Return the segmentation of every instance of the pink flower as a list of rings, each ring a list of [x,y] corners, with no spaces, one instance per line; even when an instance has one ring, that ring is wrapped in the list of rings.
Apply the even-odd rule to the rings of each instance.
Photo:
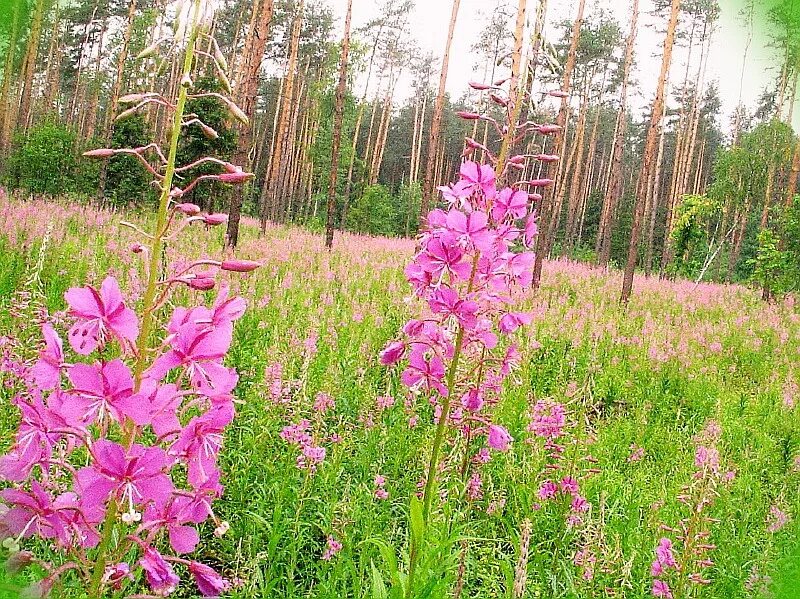
[[[506,429],[500,425],[489,425],[488,440],[488,445],[493,449],[503,452],[507,451],[513,439]]]
[[[569,495],[575,496],[579,493],[579,488],[578,481],[571,477],[567,476],[562,479],[560,483],[560,487],[562,492]]]
[[[655,579],[653,582],[652,593],[654,597],[666,599],[672,599],[673,596],[669,587],[667,583],[659,579]]]
[[[665,568],[676,568],[677,564],[674,557],[672,549],[672,542],[669,538],[663,537],[660,540],[658,545],[655,550],[657,559]]]
[[[397,341],[387,343],[387,346],[380,352],[380,360],[382,365],[392,365],[398,362],[404,355],[406,348],[405,342]]]
[[[214,407],[207,412],[190,420],[180,433],[178,438],[169,450],[170,454],[185,460],[188,466],[188,479],[191,485],[197,488],[217,473],[216,462],[217,457],[222,447],[224,428],[233,420],[234,412],[232,404],[221,404]]]
[[[145,573],[146,580],[154,593],[158,596],[166,596],[172,593],[176,590],[180,580],[170,565],[164,559],[158,551],[151,547],[146,547],[144,553],[139,562]]]
[[[491,165],[481,164],[470,161],[465,161],[460,168],[460,174],[463,180],[474,186],[479,187],[487,197],[493,196],[495,192],[495,186],[496,176],[494,170]]]
[[[532,314],[519,312],[509,312],[502,316],[499,322],[499,328],[502,333],[509,334],[517,330],[519,327],[530,324],[533,318]]]
[[[451,316],[457,319],[465,329],[470,329],[474,328],[477,322],[476,314],[479,308],[476,302],[459,298],[458,292],[451,288],[443,285],[434,290],[432,296],[429,300],[429,305],[433,313]]]
[[[513,190],[510,188],[504,188],[497,196],[494,201],[492,209],[492,216],[498,222],[504,220],[508,215],[513,219],[518,219],[522,218],[527,214],[528,208],[528,192],[520,190]]]
[[[332,536],[329,535],[326,542],[327,546],[325,551],[322,556],[323,560],[327,561],[331,560],[334,556],[340,552],[343,547],[342,543],[337,540]]]
[[[540,500],[544,500],[551,499],[555,497],[558,490],[558,486],[553,481],[547,480],[541,484],[537,493]]]
[[[42,327],[42,331],[45,342],[45,348],[40,352],[38,360],[32,369],[32,374],[36,383],[41,389],[46,390],[52,389],[58,386],[60,382],[61,369],[64,362],[63,343],[60,337],[49,323],[45,323]]]
[[[190,573],[193,577],[200,593],[205,597],[218,597],[223,593],[230,589],[230,583],[210,567],[198,562],[190,562],[188,569]]]
[[[458,240],[467,248],[473,247],[481,251],[488,251],[492,245],[492,235],[488,229],[488,217],[485,212],[475,211],[468,214],[456,209],[452,209],[447,213],[446,220],[446,225],[449,230],[457,235]]]
[[[447,234],[434,237],[428,241],[417,259],[417,266],[436,280],[447,273],[456,279],[468,279],[471,269],[470,263],[463,261],[464,253],[457,243],[457,239],[452,235]]]
[[[535,404],[530,422],[528,427],[528,431],[539,437],[547,439],[555,439],[561,436],[566,423],[566,410],[562,404],[548,401],[540,400]]]
[[[471,387],[462,397],[461,403],[464,408],[472,412],[478,412],[482,407],[484,402],[481,394],[479,390],[473,387]]]
[[[69,393],[71,399],[65,402],[61,413],[69,420],[87,426],[96,422],[103,423],[109,415],[118,422],[123,422],[126,414],[124,407],[130,405],[127,401],[133,393],[133,377],[127,366],[121,360],[117,359],[101,365],[75,364],[68,369],[68,377],[73,386]]]
[[[431,390],[435,390],[442,395],[446,396],[448,392],[442,381],[445,375],[445,368],[441,358],[435,355],[430,356],[426,358],[425,352],[419,348],[411,352],[408,366],[401,376],[401,381],[408,387],[420,387]]]
[[[127,451],[121,445],[105,439],[101,439],[93,443],[91,451],[93,459],[92,465],[79,469],[76,476],[82,504],[90,508],[101,507],[111,495],[128,509],[127,513],[132,521],[136,521],[138,515],[134,508],[148,505],[152,503],[158,506],[164,504],[173,492],[172,480],[164,473],[171,465],[164,450],[159,447],[145,447],[136,443]]]
[[[107,277],[103,282],[99,293],[91,286],[69,289],[65,294],[65,298],[70,307],[70,315],[75,317],[77,321],[70,330],[68,336],[71,347],[80,355],[87,355],[93,352],[96,348],[104,346],[109,335],[116,337],[125,350],[132,348],[138,336],[138,321],[135,313],[125,306],[118,283],[113,277]]]

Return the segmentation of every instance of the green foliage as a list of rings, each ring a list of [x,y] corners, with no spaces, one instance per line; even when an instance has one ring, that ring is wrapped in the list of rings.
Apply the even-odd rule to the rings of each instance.
[[[771,294],[781,294],[800,290],[800,196],[795,196],[794,200],[789,208],[783,216],[782,228],[783,232],[782,236],[770,229],[765,229],[759,234],[757,254],[751,261],[753,268],[752,280]]]
[[[347,215],[347,229],[358,233],[374,235],[396,235],[397,209],[394,199],[387,188],[382,185],[372,185],[367,187],[362,195],[353,202]]]
[[[705,195],[684,195],[677,210],[672,237],[672,241],[675,253],[675,262],[674,267],[677,272],[688,276],[695,250],[700,246],[706,247],[708,243],[708,221],[719,211],[719,205],[712,199]]]
[[[12,188],[18,188],[30,193],[54,196],[72,193],[94,194],[97,185],[98,165],[79,156],[83,148],[78,142],[76,134],[70,129],[52,120],[47,120],[28,130],[27,134],[19,134],[15,136],[4,174],[4,178]]]
[[[105,195],[115,203],[149,203],[155,201],[155,194],[150,184],[152,177],[138,160],[132,156],[122,155],[116,155],[108,159]],[[112,148],[132,148],[144,146],[149,143],[152,135],[143,114],[137,114],[116,123],[112,133]]]

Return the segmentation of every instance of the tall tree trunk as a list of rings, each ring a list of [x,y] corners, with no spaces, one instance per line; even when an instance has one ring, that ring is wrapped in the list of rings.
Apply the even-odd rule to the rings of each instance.
[[[243,64],[237,75],[240,84],[236,91],[237,99],[240,107],[251,122],[240,128],[236,149],[234,153],[234,163],[244,169],[252,168],[250,157],[254,136],[254,131],[261,67],[274,11],[274,0],[254,0],[253,13],[243,52]],[[245,190],[240,184],[233,188],[228,207],[229,216],[226,233],[226,244],[233,249],[238,244],[241,214]]]
[[[36,68],[44,8],[44,0],[36,0],[27,46],[23,68],[23,82],[19,110],[16,124],[16,128],[23,131],[27,129],[29,121],[31,108],[33,100],[33,82]]]
[[[627,303],[631,295],[634,273],[638,258],[643,216],[644,203],[642,195],[645,191],[648,179],[647,175],[652,167],[655,157],[658,126],[662,116],[665,85],[669,70],[680,8],[681,0],[672,0],[670,16],[665,39],[662,61],[655,97],[651,112],[651,116],[646,138],[644,156],[634,209],[632,228],[628,256],[624,272],[621,296],[621,302]]]
[[[44,110],[48,112],[55,109],[55,102],[60,74],[61,58],[61,33],[60,4],[56,2],[54,8],[53,19],[47,60],[47,64],[44,87],[45,92],[44,97]]]
[[[288,143],[287,139],[294,87],[295,74],[299,47],[299,41],[303,17],[304,0],[299,0],[292,26],[287,74],[280,103],[281,112],[277,128],[274,133],[274,149],[269,158],[269,166],[261,192],[260,203],[260,225],[262,236],[265,232],[268,217],[275,219],[279,211],[277,204],[278,198],[277,191],[278,177],[284,151],[284,146]]]
[[[660,203],[662,168],[665,142],[666,110],[666,102],[662,116],[661,128],[659,138],[658,155],[655,167],[655,174],[653,181],[651,196],[651,201],[647,220],[648,224],[645,254],[645,262],[646,272],[649,276],[652,269],[654,246],[655,227]]]
[[[536,256],[534,265],[533,280],[534,287],[538,288],[541,278],[542,267],[544,256],[549,250],[554,235],[553,224],[555,216],[551,208],[550,192],[545,188],[542,192],[543,197],[540,206],[540,229],[536,245]],[[566,94],[570,90],[572,75],[575,65],[586,0],[579,0],[577,14],[573,24],[569,49],[562,79],[561,91]],[[561,102],[556,122],[562,129],[554,134],[553,146],[553,153],[563,156],[566,141],[564,129],[567,121],[568,111],[568,97],[563,97]],[[556,166],[551,166],[551,172],[559,172],[560,166],[557,162]]]
[[[422,195],[420,219],[421,225],[432,205],[436,182],[435,177],[436,155],[441,135],[441,128],[449,63],[450,52],[460,4],[460,0],[453,0],[451,15],[442,61],[438,93],[435,102],[429,137],[428,151]]]
[[[328,249],[332,248],[334,234],[336,199],[336,187],[340,157],[339,156],[341,141],[345,94],[346,94],[348,61],[350,40],[350,32],[352,13],[352,0],[348,0],[339,67],[339,78],[335,98],[333,129],[333,136],[331,152],[331,168],[329,180],[325,245]]]
[[[10,89],[12,78],[12,72],[14,65],[19,33],[20,9],[20,3],[14,3],[11,32],[4,62],[3,77],[2,85],[0,87],[0,159],[4,156],[6,152],[10,134],[11,120],[11,115],[15,112],[11,105],[11,98]]]

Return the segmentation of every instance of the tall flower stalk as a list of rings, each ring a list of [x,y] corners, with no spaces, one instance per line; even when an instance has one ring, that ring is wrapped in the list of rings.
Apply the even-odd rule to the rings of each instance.
[[[223,493],[217,461],[225,429],[234,417],[233,391],[239,376],[222,363],[232,341],[233,324],[244,312],[244,300],[230,297],[223,287],[212,306],[176,307],[157,342],[160,311],[177,285],[204,292],[215,288],[218,271],[250,272],[260,265],[252,261],[203,259],[162,271],[166,244],[196,221],[209,226],[224,224],[227,215],[202,213],[199,207],[179,200],[186,192],[207,179],[240,184],[252,176],[234,165],[209,156],[182,167],[175,164],[182,127],[198,126],[211,138],[217,133],[185,109],[187,100],[204,94],[192,94],[192,76],[198,54],[208,55],[225,83],[224,60],[208,30],[211,8],[202,0],[179,4],[174,37],[160,41],[142,54],[154,53],[162,43],[171,41],[168,53],[183,61],[178,97],[169,99],[156,92],[134,93],[119,99],[124,104],[135,104],[118,115],[121,119],[147,106],[160,106],[174,114],[167,155],[154,143],[137,148],[91,150],[87,156],[105,158],[118,154],[134,155],[150,172],[161,193],[152,233],[125,222],[143,238],[130,249],[145,260],[146,282],[140,317],[127,303],[115,278],[107,277],[100,287],[71,288],[65,295],[73,323],[67,335],[69,352],[52,323],[42,325],[45,344],[36,361],[18,368],[22,384],[14,401],[22,415],[14,446],[0,460],[0,476],[11,484],[0,492],[0,535],[15,564],[39,564],[48,574],[27,592],[41,598],[71,577],[80,580],[91,599],[137,587],[138,569],[155,597],[171,595],[180,584],[179,570],[186,569],[203,596],[217,597],[231,585],[212,568],[181,556],[192,553],[200,540],[198,526],[212,519],[217,535],[225,534],[229,526],[215,515],[211,503]],[[46,539],[56,550],[46,561],[21,548],[30,537]],[[207,163],[218,165],[220,173],[196,176],[182,189],[174,185],[178,177],[191,177],[194,167]],[[244,118],[237,106],[226,96],[215,94],[237,118]],[[214,54],[197,49],[201,38],[207,41]]]
[[[413,500],[406,597],[412,598],[424,540],[424,530],[431,520],[441,472],[443,447],[457,434],[464,438],[464,455],[455,479],[465,486],[462,496],[475,495],[467,487],[480,485],[480,473],[467,477],[471,464],[484,464],[490,459],[489,450],[506,451],[513,440],[505,427],[494,422],[493,407],[498,403],[503,382],[518,359],[518,352],[512,343],[500,354],[500,337],[507,336],[531,321],[531,315],[513,311],[514,290],[531,285],[534,254],[530,250],[537,234],[536,214],[533,203],[542,197],[532,190],[552,184],[550,179],[521,180],[508,184],[511,172],[524,169],[529,159],[552,161],[558,157],[543,155],[510,155],[514,146],[533,130],[548,135],[558,128],[529,122],[517,124],[523,99],[518,93],[517,82],[512,78],[508,94],[499,86],[472,84],[475,89],[489,91],[492,100],[505,109],[506,122],[502,125],[491,117],[462,111],[458,115],[467,120],[483,120],[491,124],[503,140],[498,154],[473,139],[466,139],[465,159],[480,149],[489,162],[485,165],[467,160],[461,165],[459,181],[450,186],[440,188],[447,209],[434,208],[427,216],[427,229],[420,235],[419,250],[404,272],[416,295],[428,305],[424,318],[409,321],[403,328],[403,339],[389,343],[380,356],[386,366],[405,360],[401,380],[414,396],[426,398],[433,406],[436,423],[425,473],[421,505]]]

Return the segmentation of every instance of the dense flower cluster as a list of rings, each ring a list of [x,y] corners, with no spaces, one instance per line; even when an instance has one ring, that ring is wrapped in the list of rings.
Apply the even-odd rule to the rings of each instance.
[[[217,519],[211,505],[222,492],[217,462],[224,430],[235,414],[231,394],[238,375],[222,363],[232,340],[233,322],[244,313],[244,301],[221,291],[212,307],[176,308],[166,328],[165,340],[138,381],[125,359],[134,355],[140,321],[125,302],[115,278],[106,277],[99,290],[93,287],[71,288],[65,295],[73,323],[67,334],[68,347],[50,323],[43,324],[44,345],[35,364],[18,372],[22,385],[13,401],[22,415],[14,446],[0,460],[0,476],[13,485],[1,491],[0,525],[5,547],[16,553],[28,537],[39,536],[67,552],[75,552],[74,568],[83,569],[86,550],[97,547],[108,512],[115,509],[129,543],[120,545],[117,556],[124,557],[135,543],[144,548],[139,562],[154,593],[169,594],[179,581],[168,561],[185,562],[201,588],[209,589],[210,569],[178,558],[164,558],[153,546],[163,534],[176,554],[192,553],[199,542],[198,526],[211,518],[219,535],[227,529],[227,524]],[[106,568],[105,582],[118,589],[124,580],[132,578],[132,565],[120,561]],[[221,591],[227,582],[215,585]]]
[[[407,363],[400,379],[414,394],[427,396],[435,406],[436,419],[445,418],[448,425],[457,425],[467,438],[485,437],[487,447],[505,452],[513,441],[506,428],[492,421],[490,408],[497,400],[502,383],[518,360],[518,352],[512,344],[501,356],[493,357],[492,352],[498,349],[500,336],[508,335],[531,320],[530,314],[512,311],[512,290],[530,285],[534,256],[530,248],[536,234],[536,216],[531,207],[529,192],[509,187],[498,189],[494,167],[467,161],[461,165],[459,180],[451,186],[441,188],[448,209],[435,209],[427,217],[427,228],[420,240],[420,249],[404,272],[415,293],[427,303],[428,317],[409,321],[403,328],[405,339],[389,343],[380,355],[383,365],[394,364],[405,358]],[[473,372],[477,376],[463,377],[464,372]]]

